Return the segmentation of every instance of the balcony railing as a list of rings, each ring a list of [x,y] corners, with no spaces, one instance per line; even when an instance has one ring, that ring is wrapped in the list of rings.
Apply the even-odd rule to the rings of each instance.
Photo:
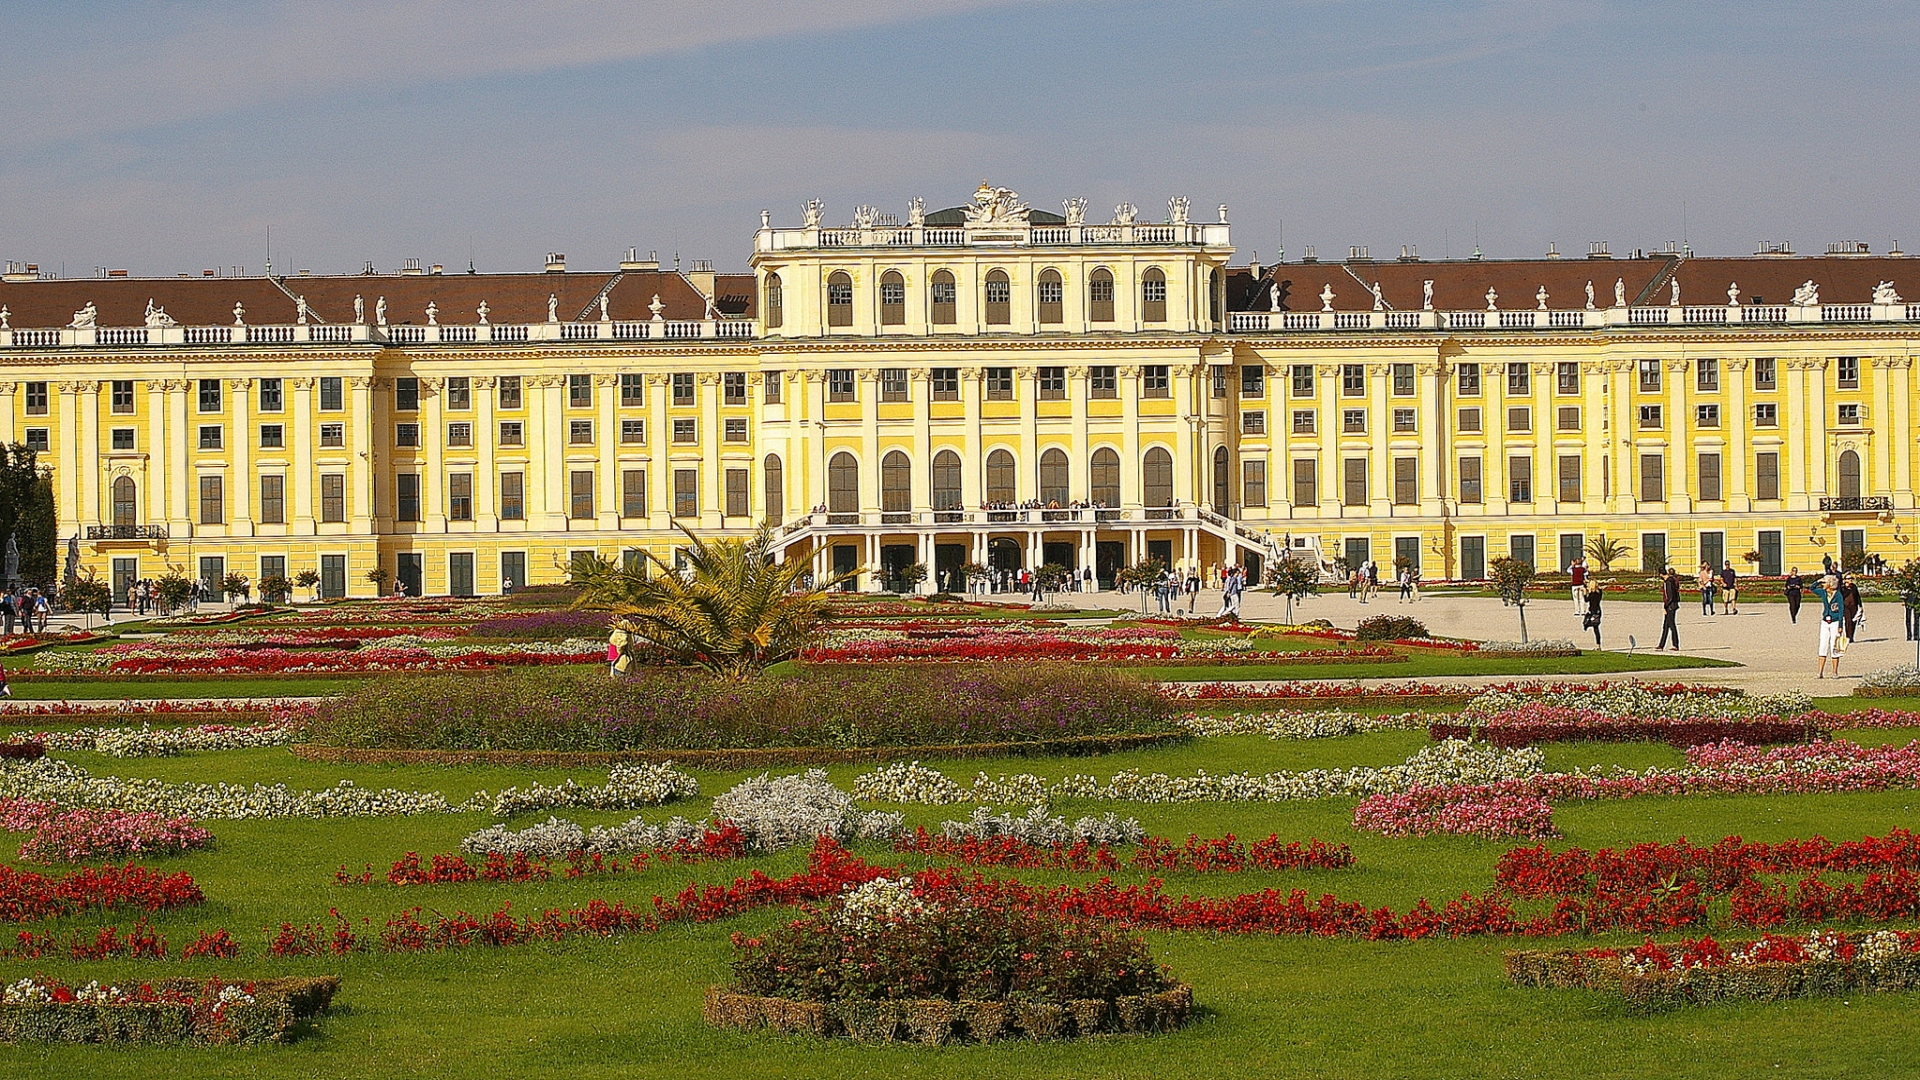
[[[1252,311],[1228,313],[1227,332],[1239,334],[1314,331],[1447,330],[1451,331],[1603,329],[1617,327],[1728,327],[1744,325],[1797,325],[1814,326],[1871,323],[1920,323],[1920,304],[1751,305],[1435,311]]]
[[[164,540],[168,538],[167,526],[154,524],[140,525],[116,525],[87,526],[85,537],[89,540]]]
[[[236,345],[369,344],[407,345],[669,340],[676,341],[749,340],[756,337],[756,323],[746,319],[711,319],[507,324],[385,325],[323,324],[141,327],[85,327],[0,329],[0,348],[86,348],[195,347]]]
[[[1125,526],[1173,521],[1193,523],[1204,522],[1219,528],[1230,528],[1251,539],[1254,534],[1209,510],[1193,506],[1103,508],[1034,508],[910,511],[871,511],[804,514],[783,526],[780,536],[787,537],[812,527],[891,528],[914,528],[1031,526],[1042,528],[1105,525]]]
[[[1008,243],[1030,246],[1145,245],[1159,246],[1176,245],[1225,246],[1230,243],[1230,227],[1224,223],[1191,223],[1177,224],[1162,223],[1050,225],[997,224],[981,226],[941,227],[882,225],[863,227],[764,228],[756,236],[755,251],[764,252],[825,248],[968,246],[975,243],[1004,248]]]
[[[1819,500],[1819,509],[1823,512],[1873,512],[1890,511],[1894,508],[1892,498],[1884,496],[1844,496],[1840,497],[1824,497]]]

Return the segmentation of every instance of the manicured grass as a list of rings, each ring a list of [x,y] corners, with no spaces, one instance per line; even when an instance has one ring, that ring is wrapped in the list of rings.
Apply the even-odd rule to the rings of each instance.
[[[220,697],[288,698],[337,695],[357,689],[369,679],[364,675],[338,676],[308,676],[164,679],[140,677],[45,679],[16,679],[11,682],[14,700],[101,700]]]

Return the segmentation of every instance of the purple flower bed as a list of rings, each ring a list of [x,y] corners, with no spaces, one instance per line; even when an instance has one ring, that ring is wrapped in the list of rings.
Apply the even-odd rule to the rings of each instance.
[[[539,611],[496,617],[477,622],[467,631],[470,636],[523,640],[536,639],[592,638],[605,636],[609,630],[609,614],[604,611],[563,609]]]

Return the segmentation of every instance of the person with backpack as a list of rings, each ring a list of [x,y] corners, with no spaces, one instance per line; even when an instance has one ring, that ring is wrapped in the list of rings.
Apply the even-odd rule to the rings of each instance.
[[[1584,590],[1585,612],[1583,616],[1583,628],[1593,631],[1596,649],[1601,647],[1602,602],[1604,587],[1597,582]]]
[[[1661,635],[1656,650],[1664,649],[1671,636],[1674,651],[1678,652],[1680,648],[1676,619],[1681,597],[1681,586],[1676,572],[1673,567],[1667,566],[1662,582],[1662,601],[1664,616]]]

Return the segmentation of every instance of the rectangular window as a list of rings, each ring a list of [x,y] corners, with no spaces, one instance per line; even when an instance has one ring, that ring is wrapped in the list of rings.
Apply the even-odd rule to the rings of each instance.
[[[1394,492],[1393,497],[1395,505],[1418,505],[1418,458],[1400,457],[1393,460],[1394,478]]]
[[[1416,431],[1416,410],[1412,408],[1394,408],[1392,412],[1393,432],[1398,433],[1412,433]]]
[[[473,443],[472,423],[462,421],[447,424],[447,446],[452,447],[471,447]]]
[[[1702,392],[1715,392],[1719,390],[1720,374],[1719,360],[1711,358],[1704,358],[1696,361],[1696,390]]]
[[[1267,503],[1266,480],[1266,462],[1262,460],[1243,461],[1242,492],[1243,507],[1265,507]]]
[[[1763,452],[1757,454],[1755,460],[1755,498],[1759,500],[1779,500],[1779,456],[1777,452]]]
[[[398,423],[395,429],[395,446],[400,447],[417,447],[421,446],[420,437],[420,425],[416,423]]]
[[[445,384],[446,408],[452,411],[466,411],[472,408],[471,377],[449,377]]]
[[[198,428],[198,444],[200,450],[220,450],[223,446],[223,428],[219,425],[203,425]]]
[[[505,447],[518,447],[524,445],[524,424],[519,421],[502,421],[499,425],[499,445]]]
[[[1482,431],[1482,418],[1481,409],[1477,407],[1466,407],[1458,410],[1458,427],[1461,432],[1471,432],[1476,433]]]
[[[1509,407],[1506,412],[1506,427],[1509,432],[1524,433],[1531,431],[1531,411],[1529,407]]]
[[[1664,485],[1664,457],[1658,454],[1643,454],[1640,458],[1640,500],[1650,502],[1659,502],[1665,500]]]
[[[1315,420],[1316,414],[1314,410],[1296,410],[1292,412],[1291,429],[1294,434],[1309,435],[1315,433]]]
[[[568,408],[584,409],[591,408],[593,404],[592,381],[591,376],[582,374],[567,375]]]
[[[43,381],[30,381],[25,384],[25,404],[26,414],[30,416],[43,416],[49,414],[49,400],[48,383]]]
[[[204,526],[224,523],[224,489],[222,476],[201,476],[199,480],[199,523]]]
[[[1315,371],[1313,365],[1303,364],[1296,364],[1290,366],[1290,391],[1292,396],[1298,398],[1312,398],[1315,393]]]
[[[1310,507],[1318,504],[1317,485],[1317,461],[1310,459],[1295,459],[1293,463],[1293,505],[1301,507]]]
[[[1209,368],[1210,397],[1219,399],[1227,397],[1227,368],[1219,366]]]
[[[1717,453],[1700,453],[1697,458],[1698,468],[1698,494],[1700,499],[1706,501],[1719,501],[1722,497],[1721,455]]]
[[[695,402],[695,379],[693,373],[673,373],[670,378],[671,396],[671,404],[677,407],[692,406]]]
[[[743,518],[749,516],[749,469],[727,469],[724,476],[725,488],[725,517]]]
[[[1414,365],[1407,363],[1396,363],[1391,366],[1392,392],[1393,396],[1412,396],[1415,391],[1415,376]]]
[[[1778,426],[1777,405],[1773,403],[1757,403],[1754,407],[1754,427],[1774,428]]]
[[[259,381],[259,409],[263,412],[279,412],[283,410],[284,403],[283,392],[283,380],[279,378],[264,378]],[[131,395],[129,391],[129,408],[131,405]],[[117,390],[116,393],[116,411],[120,411],[117,407]]]
[[[645,421],[640,419],[623,419],[620,423],[620,442],[625,445],[641,444],[645,442]]]
[[[1463,580],[1480,580],[1485,578],[1485,538],[1481,536],[1463,536],[1460,540],[1460,575]]]
[[[1064,367],[1054,366],[1039,367],[1037,374],[1038,386],[1037,395],[1040,400],[1064,400],[1066,396],[1066,376]]]
[[[498,379],[497,389],[498,399],[498,407],[503,410],[517,410],[523,407],[522,379],[517,376],[503,376]]]
[[[500,473],[499,480],[500,516],[501,520],[524,520],[524,473],[517,471]]]
[[[581,446],[586,445],[592,445],[594,441],[594,425],[592,420],[571,420],[569,424],[569,445]]]
[[[1462,363],[1457,366],[1457,393],[1461,396],[1478,396],[1481,392],[1481,372],[1479,363]]]
[[[1657,360],[1640,360],[1637,365],[1638,375],[1638,389],[1644,393],[1658,393],[1661,389],[1661,362]]]
[[[677,444],[689,444],[697,442],[697,424],[695,419],[689,418],[678,418],[673,420],[673,432],[672,441]]]
[[[1261,365],[1243,365],[1240,370],[1240,397],[1245,398],[1261,398],[1265,396],[1265,368]]]
[[[1510,535],[1508,539],[1510,556],[1519,562],[1531,566],[1535,566],[1535,538],[1532,534]]]
[[[1506,368],[1507,395],[1525,395],[1530,393],[1530,373],[1526,363],[1507,363]]]
[[[111,434],[111,448],[115,451],[131,451],[136,448],[135,443],[136,429],[130,428],[113,428]]]
[[[320,502],[320,521],[330,523],[340,523],[346,521],[345,475],[338,473],[324,473],[319,476]]]
[[[743,372],[727,372],[722,375],[723,405],[747,405],[747,374]]]
[[[1252,410],[1242,413],[1242,433],[1249,435],[1264,435],[1266,431],[1266,414],[1264,410]]]
[[[621,472],[622,492],[622,504],[621,517],[634,519],[646,517],[648,513],[646,493],[646,471],[634,469]]]
[[[1164,365],[1146,365],[1141,368],[1141,393],[1143,398],[1170,398],[1170,387],[1169,368]]]
[[[698,471],[694,469],[674,469],[673,474],[673,513],[675,517],[696,517],[699,511],[698,504]]]
[[[595,516],[594,505],[594,472],[590,470],[570,470],[569,475],[569,517],[574,520],[590,520]]]
[[[1460,457],[1458,464],[1459,488],[1459,501],[1463,504],[1479,504],[1483,502],[1482,487],[1481,460],[1478,456]]]
[[[1579,406],[1565,406],[1557,408],[1557,431],[1579,431],[1581,424],[1581,411]]]
[[[1638,409],[1638,424],[1641,429],[1660,429],[1663,425],[1662,407],[1658,405],[1641,405]]]
[[[1580,371],[1578,362],[1559,362],[1556,366],[1556,392],[1563,395],[1576,395],[1580,393]]]
[[[262,555],[259,560],[259,575],[261,580],[277,577],[286,577],[286,557]]]
[[[219,379],[198,379],[197,384],[197,397],[198,411],[202,413],[218,413],[222,411],[222,387]]]
[[[39,452],[46,452],[50,450],[50,441],[49,428],[26,428],[24,442],[27,449]]]
[[[985,369],[986,400],[1012,400],[1014,396],[1014,380],[1013,369],[1006,367],[991,367]]]
[[[907,368],[885,368],[880,370],[880,401],[895,403],[909,401],[909,384]]]
[[[402,473],[396,475],[396,501],[395,520],[406,522],[421,522],[420,491],[421,487],[419,474]]]
[[[1643,572],[1654,574],[1662,573],[1667,564],[1666,533],[1641,533],[1642,565]]]
[[[1727,559],[1725,545],[1725,533],[1720,531],[1706,531],[1698,534],[1697,540],[1700,557],[1700,562],[1704,563],[1717,574]]]
[[[1349,458],[1343,460],[1343,504],[1350,506],[1367,506],[1367,460],[1363,458]]]
[[[113,380],[111,384],[111,412],[115,414],[131,414],[135,408],[135,394],[133,380]],[[270,380],[277,384],[280,380]]]
[[[419,381],[417,377],[400,377],[395,379],[394,407],[396,411],[405,412],[417,411],[419,399]]]
[[[1346,434],[1364,434],[1366,430],[1366,409],[1343,409],[1342,414],[1342,432]]]
[[[829,369],[827,373],[828,391],[828,401],[833,402],[850,402],[856,400],[855,377],[853,369]]]
[[[1558,476],[1558,501],[1562,503],[1578,503],[1582,501],[1582,481],[1581,458],[1577,455],[1562,455],[1557,458]]]
[[[268,474],[259,476],[259,486],[260,522],[264,524],[285,524],[284,488],[284,476]]]
[[[1836,359],[1837,388],[1842,390],[1851,389],[1858,389],[1860,384],[1860,372],[1859,357],[1843,356]]]
[[[324,423],[319,426],[320,436],[320,447],[325,448],[344,448],[344,424],[338,423]]]
[[[1858,426],[1862,421],[1861,405],[1851,403],[1844,403],[1837,406],[1837,421],[1840,426]]]
[[[1514,503],[1531,503],[1533,499],[1532,480],[1533,476],[1532,459],[1528,456],[1510,456],[1508,465],[1509,481],[1509,500]]]
[[[934,401],[960,401],[960,380],[958,368],[931,368],[930,378],[931,398]]]
[[[768,404],[778,404],[782,402],[782,386],[784,379],[782,371],[768,371],[763,373],[762,380],[764,402]]]
[[[732,417],[724,419],[723,430],[723,441],[730,443],[743,443],[748,441],[748,420],[743,417]]]
[[[259,438],[261,449],[275,449],[284,448],[284,429],[282,424],[261,424],[259,428]]]
[[[1759,391],[1769,391],[1777,388],[1777,358],[1755,358],[1753,364],[1754,390]]]
[[[1348,397],[1366,396],[1365,366],[1358,364],[1342,364],[1341,369],[1341,395]]]
[[[645,406],[645,375],[627,373],[619,376],[619,405],[624,408]]]
[[[319,408],[323,411],[343,411],[345,407],[344,402],[344,380],[340,377],[323,377],[319,378]]]
[[[1696,407],[1696,426],[1702,428],[1718,428],[1720,424],[1720,408],[1718,404],[1701,404]]]
[[[467,472],[456,472],[448,474],[448,517],[450,521],[465,522],[473,520],[473,475]]]
[[[1089,398],[1106,399],[1116,399],[1118,395],[1118,387],[1117,368],[1113,366],[1095,366],[1090,369]]]

